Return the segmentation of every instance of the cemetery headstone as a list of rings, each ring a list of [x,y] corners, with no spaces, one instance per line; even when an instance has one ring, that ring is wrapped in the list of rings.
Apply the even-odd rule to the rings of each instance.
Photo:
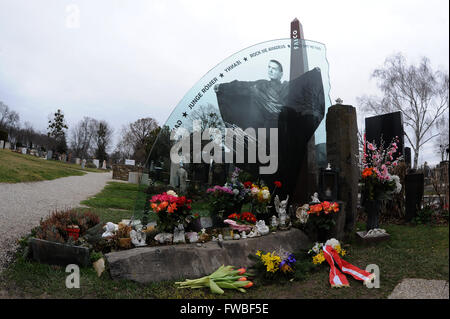
[[[99,160],[98,159],[94,159],[93,162],[93,163],[96,167],[97,168],[101,167],[100,166]]]
[[[50,149],[47,153],[47,160],[51,160],[53,156],[53,153]]]
[[[81,159],[80,158],[76,158],[75,160],[75,164],[80,165],[81,163]]]
[[[126,159],[125,161],[125,165],[128,165],[135,166],[135,160],[130,159]]]
[[[404,154],[404,135],[402,113],[400,112],[392,112],[394,113],[389,113],[372,117],[365,118],[366,137],[366,141],[371,143],[375,142],[378,147],[381,143],[381,138],[384,142],[384,146],[387,147],[392,140],[396,137],[398,137],[399,141],[397,144],[398,148],[398,152],[393,155],[394,159]]]
[[[10,149],[11,148],[11,144],[9,142],[5,142],[4,148],[6,149]]]
[[[81,168],[84,169],[86,164],[86,159],[83,159],[81,162]]]
[[[21,151],[22,151],[22,154],[27,154],[27,148],[25,147],[23,147]]]
[[[4,147],[5,142],[2,140],[0,142],[0,149],[3,149]]]
[[[106,160],[103,161],[102,169],[107,169],[106,162]]]
[[[406,221],[410,221],[416,216],[417,210],[421,208],[421,205],[424,193],[424,174],[420,173],[415,173],[411,174],[407,174],[405,177],[405,200],[406,204],[405,213],[405,217]]]

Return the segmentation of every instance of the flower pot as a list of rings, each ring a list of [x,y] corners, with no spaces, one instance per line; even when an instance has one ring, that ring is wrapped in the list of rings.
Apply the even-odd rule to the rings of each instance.
[[[381,207],[381,202],[378,200],[367,200],[364,204],[364,208],[367,215],[366,231],[367,230],[368,231],[375,228],[379,228],[379,214]]]
[[[68,235],[68,236],[73,238],[74,241],[78,240],[79,236],[80,228],[77,226],[73,226],[66,228]]]

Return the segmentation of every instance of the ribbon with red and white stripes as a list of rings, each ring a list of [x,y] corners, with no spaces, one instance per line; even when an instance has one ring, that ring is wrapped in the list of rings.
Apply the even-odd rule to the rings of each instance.
[[[371,281],[375,278],[375,275],[371,273],[361,269],[349,263],[342,259],[336,251],[331,247],[333,246],[323,246],[324,256],[330,266],[330,276],[329,276],[331,287],[349,287],[349,283],[344,273],[348,274],[352,276],[356,279],[364,282],[364,284]],[[335,262],[340,267],[343,273],[335,266]]]

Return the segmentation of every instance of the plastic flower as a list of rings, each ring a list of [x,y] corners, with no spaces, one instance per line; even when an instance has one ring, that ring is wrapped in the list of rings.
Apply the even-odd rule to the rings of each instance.
[[[373,175],[373,167],[369,167],[371,168],[365,168],[362,174],[362,177],[365,178],[369,176]]]
[[[178,197],[178,196],[175,191],[171,190],[170,190],[166,192],[166,194],[171,196]]]
[[[275,186],[275,187],[280,188],[281,188],[282,185],[280,181],[276,181],[274,182]]]
[[[316,264],[321,264],[324,260],[325,262],[325,258],[322,250],[320,253],[313,257],[313,263]]]

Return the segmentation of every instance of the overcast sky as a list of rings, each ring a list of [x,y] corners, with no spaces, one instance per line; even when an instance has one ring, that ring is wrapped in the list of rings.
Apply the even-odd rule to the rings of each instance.
[[[205,73],[233,53],[263,41],[289,37],[291,19],[297,17],[303,25],[305,38],[326,44],[331,86],[330,97],[333,102],[339,97],[347,104],[356,106],[356,98],[364,94],[375,95],[379,94],[375,81],[370,79],[372,71],[383,64],[386,57],[400,51],[414,64],[423,56],[429,57],[433,68],[449,71],[449,0],[305,1],[233,1],[196,0],[186,1],[151,0],[146,1],[80,0],[0,0],[0,100],[19,113],[22,123],[29,121],[37,130],[46,131],[48,115],[61,107],[70,128],[85,116],[108,121],[118,133],[123,125],[144,117],[153,117],[162,125],[185,94]],[[437,163],[440,159],[429,146],[418,160]],[[364,114],[358,112],[359,120],[363,122]]]

